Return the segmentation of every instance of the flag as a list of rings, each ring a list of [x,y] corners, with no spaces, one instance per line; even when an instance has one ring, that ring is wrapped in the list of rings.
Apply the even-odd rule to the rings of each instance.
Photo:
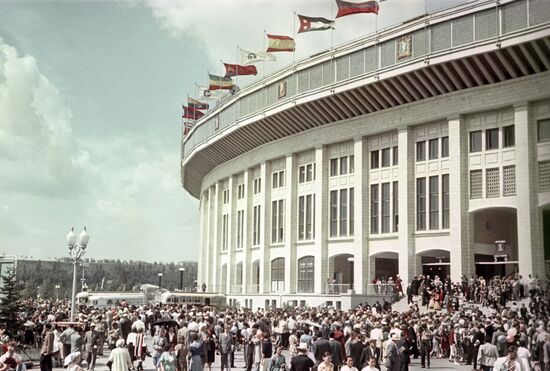
[[[373,13],[378,14],[379,8],[377,1],[355,2],[346,1],[342,0],[336,0],[338,8],[338,12],[336,18],[342,17],[348,15],[360,13]]]
[[[233,85],[233,82],[231,78],[227,77],[218,76],[209,74],[209,90],[219,90],[226,89],[231,90]]]
[[[291,37],[285,36],[273,35],[267,34],[269,44],[268,45],[267,52],[284,52],[286,51],[291,52],[295,50],[295,44],[294,39],[290,38]]]
[[[202,102],[199,101],[188,97],[188,107],[192,109],[198,110],[202,110],[210,108],[209,107],[208,103]]]
[[[205,114],[202,112],[197,110],[190,107],[185,107],[187,106],[182,105],[183,111],[182,118],[191,119],[196,120],[201,118]]]
[[[276,61],[276,56],[270,53],[260,52],[254,52],[243,49],[240,49],[241,57],[241,64],[243,65],[247,65],[255,63],[262,61]]]
[[[299,20],[300,24],[300,28],[297,33],[300,33],[312,31],[316,31],[327,30],[333,27],[335,22],[333,20],[329,20],[325,18],[319,17],[309,17],[301,15],[298,15]]]
[[[257,74],[257,70],[255,66],[253,65],[247,66],[243,65],[233,64],[224,63],[224,64],[226,71],[225,77],[230,77],[240,75],[255,75]]]
[[[184,136],[188,135],[188,134],[193,127],[195,125],[191,122],[185,122],[184,124],[184,128],[183,132]]]

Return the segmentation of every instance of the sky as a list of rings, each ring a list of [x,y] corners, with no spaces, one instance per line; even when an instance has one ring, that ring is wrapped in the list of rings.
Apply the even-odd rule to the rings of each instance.
[[[197,94],[196,83],[206,85],[207,72],[222,74],[221,62],[238,63],[238,47],[259,52],[268,44],[263,32],[292,36],[299,26],[294,13],[333,19],[337,9],[334,0],[144,0],[96,1],[0,0],[0,254],[47,259],[68,256],[65,237],[72,226],[78,235],[85,225],[90,235],[86,258],[157,261],[197,260],[199,248],[199,203],[182,188],[180,179],[181,133],[181,104]],[[300,59],[422,14],[460,3],[465,0],[387,0],[380,3],[380,15],[362,14],[339,18],[333,31],[312,32],[296,35],[296,53],[278,53],[277,62],[265,63],[265,71],[259,66],[259,76],[279,70]],[[247,76],[236,80],[241,87],[256,81],[257,77]]]

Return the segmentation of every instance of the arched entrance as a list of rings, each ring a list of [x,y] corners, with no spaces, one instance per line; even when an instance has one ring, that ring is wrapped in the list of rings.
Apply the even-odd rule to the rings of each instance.
[[[329,258],[329,276],[326,283],[326,293],[333,293],[335,294],[344,293],[353,288],[354,280],[354,258],[352,254],[339,254]]]
[[[371,280],[374,281],[374,279],[379,279],[383,281],[387,281],[390,277],[395,280],[398,273],[399,267],[399,257],[398,253],[390,252],[381,252],[369,257],[374,264],[373,274],[371,274],[372,278]]]
[[[517,272],[518,268],[517,263],[518,259],[517,212],[515,208],[486,208],[473,213],[473,246],[476,275],[483,276],[487,278],[495,276],[506,276]]]
[[[442,281],[448,276],[450,276],[450,252],[445,250],[436,249],[432,249],[423,251],[417,254],[421,268],[420,269],[421,274],[433,278],[437,275]]]

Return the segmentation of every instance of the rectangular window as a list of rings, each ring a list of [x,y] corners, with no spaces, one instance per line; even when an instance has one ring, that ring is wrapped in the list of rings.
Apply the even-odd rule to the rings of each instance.
[[[394,146],[392,149],[392,165],[396,166],[396,164],[397,166],[399,161],[398,156],[398,146]]]
[[[510,125],[503,128],[503,147],[510,147],[515,146],[515,127],[514,125]]]
[[[438,157],[438,152],[439,148],[438,147],[439,143],[439,139],[431,139],[429,142],[429,158],[430,160],[439,158]]]
[[[378,234],[379,232],[379,184],[375,184],[371,186],[371,234]]]
[[[298,240],[304,240],[305,236],[305,196],[299,196],[298,209]]]
[[[286,182],[285,179],[285,171],[283,170],[279,172],[279,187],[285,187]]]
[[[416,145],[416,161],[425,161],[426,159],[426,142],[424,141],[420,142],[417,142]]]
[[[477,152],[481,151],[482,143],[482,132],[480,131],[474,131],[470,132],[470,153]]]
[[[417,178],[416,185],[416,191],[417,197],[416,195],[417,223],[417,230],[426,230],[426,178]]]
[[[238,210],[237,217],[237,249],[241,249],[243,248],[244,232],[244,210]]]
[[[279,187],[279,181],[278,183],[279,178],[278,177],[278,173],[276,172],[272,174],[272,189],[275,189]]]
[[[338,191],[334,190],[330,192],[330,225],[329,236],[332,237],[336,237],[338,234],[337,228],[338,224]]]
[[[261,191],[261,178],[257,178],[253,180],[254,186],[254,194],[259,194]]]
[[[340,175],[343,175],[348,173],[348,158],[347,156],[345,157],[341,157],[340,160]]]
[[[298,240],[310,240],[314,238],[315,234],[315,195],[311,194],[309,195],[299,196],[298,205]]]
[[[238,199],[243,199],[245,194],[244,189],[244,184],[239,184],[238,187]]]
[[[352,236],[354,235],[354,188],[350,188],[349,191],[349,235]]]
[[[330,176],[334,176],[338,175],[338,158],[332,158],[334,159],[330,159]]]
[[[275,172],[272,175],[272,188],[274,189],[282,187],[284,187],[284,169],[283,171]]]
[[[538,123],[538,142],[543,142],[550,141],[550,119],[545,119],[543,120],[539,120]]]
[[[347,189],[343,189],[341,190],[340,191],[340,231],[339,235],[342,236],[347,236],[348,210],[348,204]]]
[[[450,229],[450,210],[449,187],[449,174],[443,174],[442,177],[442,229]]]
[[[272,210],[271,231],[271,240],[272,244],[277,242],[278,228],[278,201],[272,201]]]
[[[445,158],[449,157],[449,137],[447,136],[441,138],[441,158]]]
[[[222,217],[222,251],[227,251],[228,247],[228,214],[224,214]]]
[[[350,155],[352,156],[349,156],[349,172],[350,174],[354,173],[354,155]]]
[[[279,205],[278,210],[279,208],[278,223],[278,242],[282,243],[283,241],[284,243],[284,225],[285,221],[284,214],[285,209],[284,206],[284,200],[279,200]]]
[[[256,205],[258,206],[254,206],[253,213],[253,245],[259,245],[260,243],[260,226],[261,224],[260,205]]]
[[[314,238],[314,225],[313,227],[314,221],[314,196],[312,195],[307,195],[306,198],[306,223],[305,238],[306,240],[310,240]]]
[[[308,182],[315,180],[315,164],[309,164],[305,166],[305,181]]]
[[[394,180],[393,185],[393,215],[393,232],[398,232],[399,220],[399,214],[398,193],[398,182]]]
[[[305,166],[300,166],[299,169],[299,183],[304,183],[306,178],[305,177]]]
[[[430,215],[429,226],[430,230],[439,229],[439,180],[438,176],[430,176],[429,179],[429,207]]]
[[[390,210],[390,183],[383,183],[382,186],[382,228],[381,233],[390,233],[390,223],[391,217]]]
[[[377,150],[375,151],[371,151],[371,156],[370,167],[371,169],[375,169],[379,168],[379,151]]]
[[[498,149],[499,147],[499,129],[497,128],[492,128],[494,129],[490,129],[486,130],[485,136],[486,142],[486,150]]]
[[[223,202],[224,204],[228,204],[229,202],[229,190],[227,189],[223,191]]]
[[[382,154],[382,158],[381,167],[389,167],[391,162],[390,156],[391,156],[390,148],[385,148],[381,150]]]

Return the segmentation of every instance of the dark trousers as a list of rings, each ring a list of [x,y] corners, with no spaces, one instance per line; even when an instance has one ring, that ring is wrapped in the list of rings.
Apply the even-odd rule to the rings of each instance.
[[[71,352],[71,345],[69,344],[63,344],[63,357],[67,357]]]
[[[229,370],[228,355],[228,353],[220,353],[221,371]]]
[[[476,369],[477,369],[477,357],[479,350],[479,346],[475,346],[473,349],[473,368]]]
[[[235,354],[234,350],[229,353],[229,358],[230,366],[231,368],[235,368],[235,362],[234,364]]]
[[[87,353],[86,361],[88,366],[87,365],[88,370],[93,370],[95,366],[97,355],[97,349],[92,349],[92,351],[88,352]],[[133,354],[133,351],[132,353],[129,354]]]
[[[421,362],[421,366],[424,367],[427,365],[427,367],[430,367],[430,355],[431,349],[430,345],[428,341],[422,341],[420,347]]]
[[[41,355],[40,362],[40,367],[41,371],[52,371],[53,367],[52,360],[52,355],[50,354],[46,354],[48,355]]]

